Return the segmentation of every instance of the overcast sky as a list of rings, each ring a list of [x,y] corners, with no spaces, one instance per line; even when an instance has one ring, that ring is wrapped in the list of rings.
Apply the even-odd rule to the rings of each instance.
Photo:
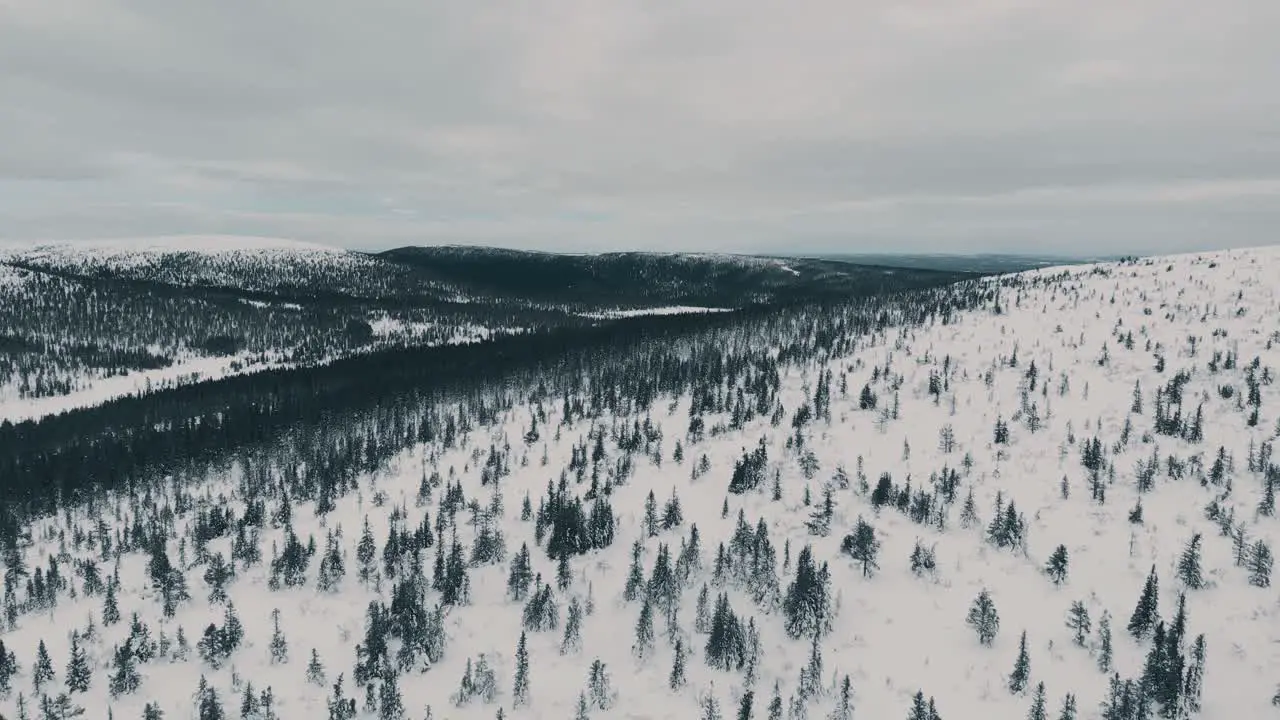
[[[40,239],[193,233],[268,234],[371,250],[408,244],[471,243],[558,250],[661,249],[759,252],[1008,251],[1084,254],[1171,251],[1280,242],[1280,1],[1258,0],[538,0],[520,3],[448,0],[0,0],[0,238]]]

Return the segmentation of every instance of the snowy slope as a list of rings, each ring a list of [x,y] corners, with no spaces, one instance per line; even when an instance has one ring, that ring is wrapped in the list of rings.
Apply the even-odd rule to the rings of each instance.
[[[271,688],[278,718],[326,718],[330,686],[341,672],[363,718],[364,691],[350,684],[370,600],[390,601],[392,578],[364,586],[355,575],[362,522],[368,517],[380,560],[394,513],[410,532],[428,515],[437,524],[446,487],[437,485],[424,503],[414,499],[432,472],[482,507],[492,502],[493,486],[481,485],[486,456],[507,446],[510,474],[500,481],[506,560],[469,569],[470,602],[447,613],[445,657],[424,673],[409,668],[396,682],[409,718],[493,718],[573,718],[594,658],[604,662],[616,697],[608,709],[590,708],[590,718],[685,718],[706,716],[705,699],[715,698],[723,717],[732,717],[748,684],[742,672],[713,670],[703,662],[708,636],[695,630],[699,589],[708,582],[712,601],[724,589],[737,615],[754,618],[761,638],[753,717],[764,718],[776,684],[789,707],[811,653],[810,640],[788,638],[781,610],[757,606],[744,586],[712,580],[717,544],[729,544],[740,511],[751,528],[764,519],[786,592],[801,548],[811,543],[815,560],[829,563],[834,609],[832,632],[821,640],[821,692],[784,716],[822,718],[837,709],[842,679],[849,677],[856,718],[907,718],[915,692],[934,699],[942,718],[1025,718],[1038,682],[1047,685],[1049,717],[1057,717],[1064,694],[1074,694],[1081,718],[1098,718],[1110,675],[1099,670],[1099,619],[1111,615],[1115,668],[1122,678],[1139,678],[1150,643],[1125,632],[1149,569],[1159,575],[1159,614],[1167,623],[1184,589],[1188,619],[1185,647],[1203,632],[1207,649],[1200,718],[1268,718],[1280,673],[1280,629],[1275,588],[1254,587],[1205,507],[1216,497],[1254,541],[1276,546],[1280,520],[1257,512],[1268,481],[1247,459],[1280,433],[1280,391],[1272,381],[1280,352],[1280,247],[1034,271],[987,281],[1000,292],[982,309],[922,328],[894,329],[858,340],[854,353],[782,373],[782,424],[762,416],[694,443],[689,439],[690,397],[662,399],[651,416],[664,438],[634,457],[635,471],[609,498],[618,520],[613,544],[573,559],[571,588],[555,591],[561,627],[528,634],[530,701],[515,708],[513,684],[522,604],[505,598],[508,561],[527,542],[535,570],[554,585],[557,565],[536,542],[533,522],[519,519],[526,493],[536,509],[545,490],[602,429],[602,478],[623,455],[615,432],[645,417],[579,419],[561,428],[561,401],[548,403],[538,439],[523,440],[536,409],[516,405],[497,426],[478,426],[454,449],[435,441],[405,452],[318,518],[310,500],[293,507],[291,530],[319,545],[302,586],[269,590],[264,565],[242,568],[227,589],[246,631],[244,643],[221,668],[202,662],[194,648],[187,659],[160,658],[140,666],[141,688],[113,698],[107,692],[112,650],[128,637],[130,612],[139,612],[155,637],[182,629],[192,643],[225,612],[211,603],[190,535],[195,511],[177,514],[167,556],[184,567],[193,600],[162,618],[143,554],[125,554],[119,565],[121,624],[102,628],[103,596],[61,596],[55,607],[24,612],[1,638],[23,667],[0,708],[13,717],[19,690],[34,717],[33,672],[37,643],[46,643],[56,675],[45,692],[62,692],[72,630],[97,630],[85,643],[94,671],[90,690],[71,697],[93,717],[141,718],[144,702],[157,701],[169,718],[197,717],[193,695],[202,676],[238,718],[244,683]],[[654,649],[640,660],[632,650],[642,603],[623,601],[633,541],[641,540],[643,573],[652,571],[660,543],[670,544],[673,560],[695,523],[701,536],[701,567],[684,583],[675,632],[689,651],[685,686],[669,688],[673,652],[661,614],[654,620]],[[42,522],[24,556],[29,568],[95,557],[105,578],[114,564],[97,542],[72,543],[97,522],[82,510]],[[957,471],[956,501],[921,525],[892,506],[874,509],[870,491],[884,472],[918,490],[945,467]],[[1182,406],[1188,417],[1201,407],[1203,436],[1196,441],[1155,432],[1156,392],[1185,369]],[[998,495],[1017,506],[1027,524],[1024,546],[1002,550],[984,538]],[[769,461],[763,488],[740,496],[726,491],[736,460],[763,440]],[[493,702],[454,703],[466,667],[483,655],[496,674],[498,693]],[[879,570],[869,577],[839,548],[860,517],[876,528]],[[327,532],[340,530],[347,572],[337,593],[317,591],[316,578]],[[244,510],[242,474],[230,469],[225,477],[195,490],[201,507]],[[683,509],[683,524],[646,539],[642,507],[650,490],[661,507],[675,492]],[[971,604],[985,588],[999,611],[1000,631],[988,648],[964,622]],[[1178,557],[1194,533],[1202,533],[1205,588],[1187,590],[1177,578]],[[561,637],[569,595],[595,607],[583,622],[581,648],[561,654]],[[1093,500],[1080,448],[1096,436],[1103,448],[1105,503]],[[795,409],[812,404],[821,372],[833,378],[828,415],[793,426]],[[114,536],[132,527],[140,507],[121,498],[101,510]],[[1029,687],[1020,694],[1006,688],[1024,629],[1030,656]],[[1093,622],[1084,648],[1075,645],[1065,621],[1072,602],[1082,601]],[[1151,491],[1141,493],[1143,523],[1130,522],[1141,462],[1160,460]],[[1067,580],[1058,587],[1045,575],[1045,562],[1059,543],[1070,553]],[[815,537],[806,525],[832,482],[830,534]],[[907,562],[917,542],[936,549],[937,571],[916,576]],[[289,659],[272,662],[272,608],[279,608]],[[267,526],[260,541],[265,561],[284,544],[284,528]],[[312,647],[327,668],[322,688],[304,681]],[[457,513],[456,536],[469,548],[478,533],[465,508]],[[964,528],[962,506],[971,491],[979,521]],[[862,385],[877,395],[877,409],[860,409]],[[1231,460],[1219,478],[1212,469],[1220,447]],[[1187,466],[1182,480],[1168,477],[1169,457]],[[1008,443],[993,442],[999,420],[1008,422]],[[442,538],[421,558],[427,577]],[[1256,388],[1259,417],[1251,426],[1250,384]],[[229,554],[229,540],[216,537],[207,550]],[[706,428],[725,425],[729,417],[705,413]],[[847,489],[831,480],[839,468],[850,481]],[[782,498],[770,497],[775,470]]]

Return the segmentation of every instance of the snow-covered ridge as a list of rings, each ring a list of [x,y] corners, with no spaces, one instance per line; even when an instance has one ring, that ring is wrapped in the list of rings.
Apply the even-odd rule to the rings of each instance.
[[[230,252],[284,251],[297,252],[348,253],[344,249],[321,244],[281,238],[233,235],[175,235],[132,238],[92,239],[29,243],[15,242],[0,243],[0,256],[9,255],[24,257],[63,257],[88,254],[106,256],[164,253],[196,253],[209,255]]]

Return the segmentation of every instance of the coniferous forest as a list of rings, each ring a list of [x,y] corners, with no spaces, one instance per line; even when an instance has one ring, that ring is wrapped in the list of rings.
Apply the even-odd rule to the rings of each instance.
[[[907,271],[839,291],[833,264],[789,262],[781,276],[735,264],[679,272],[646,258],[644,285],[667,272],[676,291],[616,290],[619,266],[552,265],[550,281],[512,285],[512,258],[497,257],[483,274],[466,252],[434,258],[407,252],[375,284],[367,269],[392,260],[314,255],[271,273],[261,256],[219,263],[75,264],[56,254],[24,256],[6,267],[26,301],[2,317],[7,377],[95,385],[112,374],[162,368],[194,351],[223,358],[257,353],[257,369],[119,393],[0,424],[0,560],[5,568],[0,635],[0,714],[20,718],[366,719],[481,718],[992,718],[1136,720],[1268,716],[1280,705],[1272,551],[1277,539],[1280,326],[1279,251],[1267,248],[1052,268],[995,276]],[[463,341],[450,331],[425,340],[375,326],[398,311],[399,329],[420,322],[494,329]],[[473,294],[527,293],[526,302],[438,303],[464,285]],[[619,309],[681,305],[705,311],[631,316]],[[721,310],[750,283],[759,300]],[[777,285],[794,272],[820,277],[813,285]]]

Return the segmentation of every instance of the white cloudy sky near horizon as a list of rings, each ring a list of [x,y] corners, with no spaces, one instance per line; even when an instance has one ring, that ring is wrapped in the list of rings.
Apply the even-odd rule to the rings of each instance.
[[[1275,243],[1280,214],[1280,4],[1272,0],[859,0],[607,0],[544,0],[523,4],[388,0],[271,0],[0,0],[0,239],[46,239],[209,233],[279,236],[369,250],[412,244],[459,243],[570,251],[633,249],[757,252],[935,252],[1142,253]]]

